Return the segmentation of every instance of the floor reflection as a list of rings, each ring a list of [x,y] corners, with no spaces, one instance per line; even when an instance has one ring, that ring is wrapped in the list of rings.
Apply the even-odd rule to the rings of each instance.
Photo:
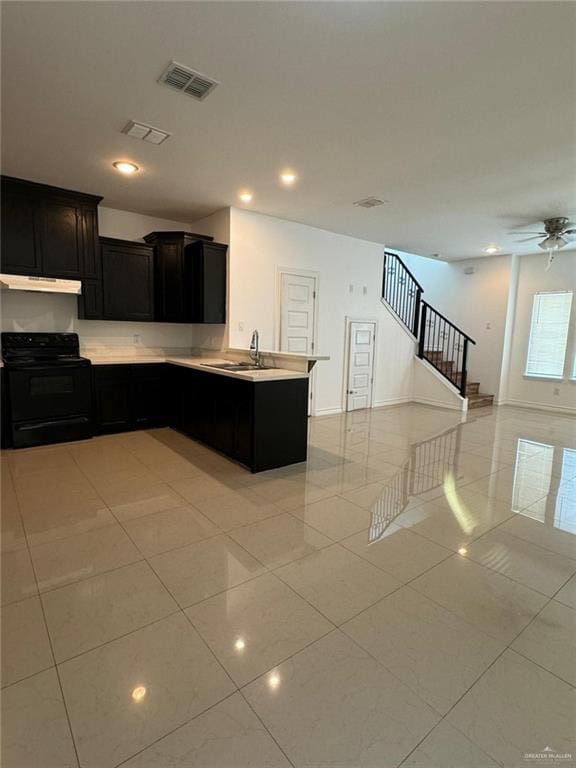
[[[563,531],[576,534],[576,450],[523,439],[519,439],[515,469],[512,505],[514,511]],[[526,493],[533,493],[534,487],[540,492],[542,497],[539,502],[526,507],[525,502]]]
[[[368,544],[381,540],[392,523],[398,519],[411,503],[429,499],[434,503],[441,499],[446,502],[455,520],[464,534],[470,536],[475,526],[475,516],[463,500],[464,490],[509,505],[510,512],[523,515],[565,532],[576,534],[576,449],[537,441],[524,437],[501,437],[492,444],[490,456],[487,448],[463,443],[466,433],[464,423],[448,428],[430,438],[410,445],[407,450],[408,455],[403,465],[391,479],[384,483],[382,492],[371,509],[371,524],[368,534]],[[477,456],[477,462],[492,462],[494,470],[477,479],[470,479],[461,473],[460,466],[464,457],[469,461]]]

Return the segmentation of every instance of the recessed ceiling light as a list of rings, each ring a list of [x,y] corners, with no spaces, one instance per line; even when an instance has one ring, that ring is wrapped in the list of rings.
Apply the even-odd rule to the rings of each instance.
[[[238,196],[240,200],[244,203],[249,203],[252,201],[253,197],[253,193],[247,190],[240,192]]]
[[[134,688],[131,695],[133,700],[136,702],[140,702],[145,698],[146,694],[146,686],[138,686]]]
[[[463,556],[467,554],[468,551],[466,547],[461,547],[458,549],[458,553]]]
[[[293,171],[287,170],[280,173],[280,179],[283,185],[287,186],[291,186],[297,181],[297,175]]]
[[[501,250],[499,246],[493,244],[488,246],[483,249],[483,252],[489,255],[493,255],[497,253]]]
[[[117,170],[123,174],[127,175],[131,175],[139,171],[139,167],[135,164],[131,162],[125,161],[117,161],[112,164]]]

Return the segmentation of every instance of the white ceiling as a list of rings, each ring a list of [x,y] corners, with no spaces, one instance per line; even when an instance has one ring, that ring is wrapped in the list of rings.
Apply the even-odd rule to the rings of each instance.
[[[482,248],[493,241],[505,250],[535,251],[534,245],[514,246],[509,230],[548,217],[576,212],[575,2],[250,2],[12,2],[3,4],[2,77],[3,173],[103,195],[105,205],[188,222],[216,209],[238,203],[237,193],[243,186],[255,190],[251,209],[422,254],[438,253],[450,259],[482,255]],[[220,80],[221,85],[202,103],[156,83],[171,58]],[[173,137],[158,148],[119,133],[130,118],[171,131]],[[143,168],[135,178],[120,177],[110,166],[115,159],[132,159]],[[280,189],[276,174],[287,165],[302,174],[296,189]],[[381,196],[389,203],[373,210],[356,209],[351,202],[371,195]]]

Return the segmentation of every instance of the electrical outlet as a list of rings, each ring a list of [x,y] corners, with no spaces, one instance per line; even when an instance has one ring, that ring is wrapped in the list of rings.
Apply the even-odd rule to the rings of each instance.
[[[354,286],[353,284],[349,284],[349,293],[353,293],[354,291]]]
[[[487,331],[488,330],[491,330],[492,327],[491,322],[487,322],[485,327]]]
[[[245,325],[244,321],[240,321],[238,324],[238,331],[244,332]]]
[[[140,343],[141,339],[141,335],[138,333],[134,333],[133,336],[133,343],[136,345]]]
[[[553,390],[554,397],[555,396],[559,396],[560,394],[560,389],[557,387],[556,386]]]

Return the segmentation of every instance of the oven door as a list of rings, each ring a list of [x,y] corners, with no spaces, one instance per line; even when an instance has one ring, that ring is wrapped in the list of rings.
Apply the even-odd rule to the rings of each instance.
[[[13,423],[41,420],[68,418],[91,414],[91,367],[76,364],[70,365],[24,365],[8,369],[8,375],[11,417]]]

